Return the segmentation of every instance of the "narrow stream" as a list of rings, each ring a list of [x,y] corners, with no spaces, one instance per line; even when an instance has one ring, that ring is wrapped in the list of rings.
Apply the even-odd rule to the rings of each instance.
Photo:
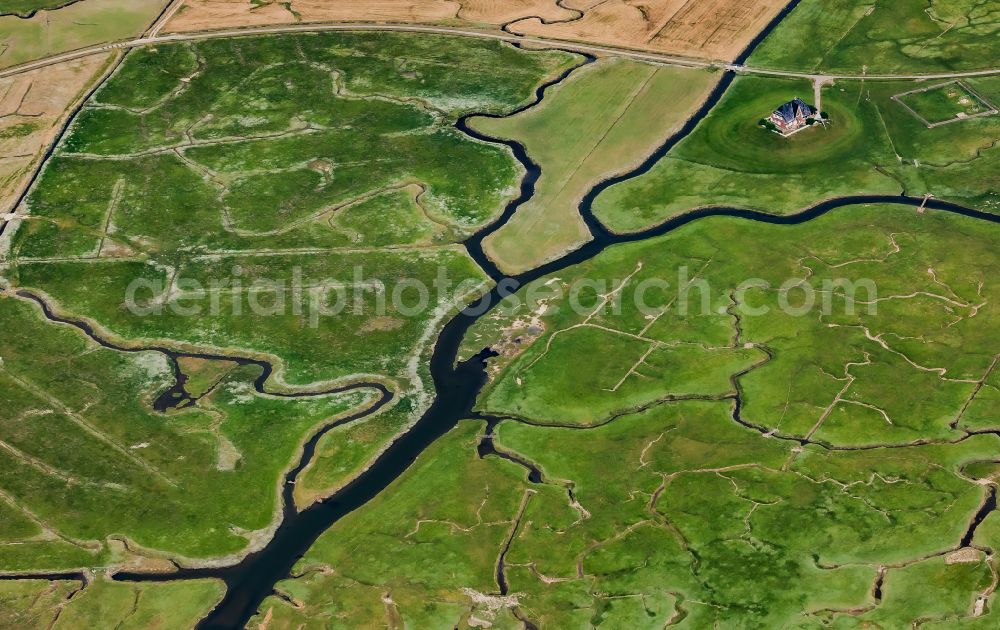
[[[63,2],[55,6],[48,8],[33,9],[24,13],[20,13],[14,9],[6,9],[0,12],[0,17],[4,17],[11,16],[19,19],[28,20],[32,19],[41,11],[54,12],[79,2],[83,0],[64,0]]]
[[[979,527],[991,513],[997,509],[997,489],[995,485],[990,485],[988,489],[986,497],[982,505],[973,518],[972,522],[960,541],[959,548],[964,548],[971,545]]]
[[[479,141],[507,146],[525,171],[521,181],[519,196],[508,203],[499,217],[467,239],[464,244],[470,255],[492,280],[499,282],[506,276],[484,252],[483,243],[486,238],[504,226],[511,219],[518,208],[529,201],[535,195],[535,186],[542,173],[540,166],[532,160],[523,144],[515,141],[489,136],[472,128],[469,123],[472,118],[490,118],[494,119],[509,118],[539,105],[543,100],[547,90],[563,82],[579,69],[596,61],[596,56],[577,53],[571,53],[583,57],[583,61],[569,68],[554,79],[544,83],[536,90],[534,100],[510,112],[503,114],[488,114],[472,113],[461,116],[454,124],[458,130]]]
[[[274,369],[272,364],[265,360],[211,353],[179,351],[157,345],[129,347],[116,344],[99,335],[90,324],[80,320],[70,319],[57,315],[46,301],[29,290],[17,290],[16,295],[39,305],[44,316],[50,321],[75,327],[104,348],[127,353],[154,352],[166,355],[173,369],[175,382],[170,388],[160,394],[153,404],[155,410],[162,413],[172,409],[180,409],[190,406],[195,401],[185,389],[187,376],[181,371],[178,358],[187,358],[229,362],[244,366],[254,366],[260,368],[260,374],[252,384],[256,392],[274,397],[291,398],[317,397],[366,389],[378,390],[381,399],[373,405],[370,411],[375,411],[392,400],[393,394],[384,384],[375,382],[356,382],[345,385],[312,391],[293,392],[269,391],[266,385]]]

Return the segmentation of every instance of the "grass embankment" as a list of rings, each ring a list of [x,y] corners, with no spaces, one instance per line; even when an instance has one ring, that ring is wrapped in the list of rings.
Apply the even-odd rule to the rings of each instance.
[[[51,11],[42,11],[27,19],[14,15],[0,15],[0,68],[12,66],[64,52],[141,35],[157,16],[166,4],[168,0],[132,0],[123,3],[119,0],[82,0],[57,9],[68,2],[18,2],[13,9],[56,8]],[[1,6],[0,12],[7,12]]]
[[[642,229],[697,207],[718,205],[753,209],[776,214],[790,214],[832,197],[860,194],[930,194],[987,209],[997,208],[996,169],[991,168],[995,144],[1000,135],[1000,117],[978,118],[929,129],[891,97],[919,86],[916,82],[839,81],[823,88],[822,110],[828,112],[831,123],[804,130],[786,139],[757,125],[775,107],[797,95],[812,102],[813,87],[807,81],[750,77],[739,77],[713,112],[648,173],[608,189],[594,201],[594,212],[611,229],[624,232]],[[989,99],[999,85],[992,78],[969,82]]]
[[[790,70],[880,74],[919,74],[994,68],[1000,51],[1000,41],[996,36],[1000,23],[1000,18],[992,5],[974,0],[937,0],[930,3],[920,0],[895,0],[891,2],[875,2],[871,0],[804,0],[764,42],[749,60],[751,65]]]
[[[718,75],[700,70],[656,66],[618,59],[604,59],[586,67],[549,92],[540,106],[506,119],[477,118],[470,121],[474,128],[491,136],[512,139],[522,143],[542,171],[534,196],[518,209],[512,220],[485,241],[486,252],[507,273],[518,273],[537,266],[586,241],[590,237],[576,209],[584,194],[601,180],[626,170],[644,159],[689,117],[718,79]]]
[[[624,385],[665,398],[698,367],[706,400],[664,401],[591,428],[533,426],[511,419],[498,425],[496,447],[542,470],[542,484],[529,484],[524,467],[475,453],[483,424],[463,423],[424,453],[387,491],[334,525],[299,564],[299,577],[278,585],[297,605],[275,596],[266,602],[259,617],[289,628],[328,613],[350,627],[386,624],[425,626],[481,625],[516,626],[522,618],[539,627],[661,627],[679,619],[691,627],[822,627],[860,623],[899,628],[918,622],[938,627],[997,625],[990,560],[975,548],[953,555],[988,490],[968,475],[996,459],[997,435],[964,436],[961,430],[994,427],[998,377],[989,375],[1000,318],[994,305],[1000,288],[993,249],[999,227],[950,215],[883,206],[847,208],[802,226],[780,228],[730,219],[701,221],[665,237],[611,249],[589,263],[559,273],[564,283],[579,277],[625,279],[621,313],[598,313],[585,328],[603,340],[582,339],[560,366],[576,378],[527,384],[549,339],[580,320],[571,312],[551,310],[541,317],[548,329],[503,371],[485,403],[490,412],[535,412],[535,422],[583,423],[625,395],[607,392],[628,369],[614,340],[642,336],[692,353],[682,360],[642,363]],[[879,312],[849,315],[837,297],[833,314],[792,316],[777,309],[777,291],[748,290],[738,304],[771,307],[770,313],[734,315],[733,288],[751,275],[777,283],[785,279],[872,278],[878,286]],[[671,280],[680,264],[714,289],[706,312],[679,316],[673,309],[651,322],[629,306],[641,282],[653,276]],[[713,401],[712,376],[735,376],[744,366],[709,367],[712,352],[762,351],[774,356],[739,378],[744,418],[763,426],[750,429],[734,421],[732,395]],[[839,450],[773,436],[808,434],[828,409],[812,439],[837,442]],[[977,532],[976,543],[995,546],[998,528],[994,513]],[[482,322],[484,338],[526,315],[520,312]],[[651,294],[663,305],[676,304],[677,287]],[[501,567],[512,598],[499,597],[496,568]],[[974,600],[985,597],[984,616],[974,618]],[[873,586],[882,570],[880,601]],[[769,243],[767,248],[746,248],[745,243]],[[700,306],[700,287],[691,300]]]

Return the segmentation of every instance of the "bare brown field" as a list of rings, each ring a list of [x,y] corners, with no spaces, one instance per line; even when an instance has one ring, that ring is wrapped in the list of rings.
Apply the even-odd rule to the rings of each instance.
[[[247,0],[187,0],[165,26],[162,32],[185,32],[207,30],[218,28],[256,26],[295,23],[296,17],[281,4],[254,5]]]
[[[785,4],[785,0],[565,0],[561,6],[554,0],[351,0],[292,0],[288,2],[255,3],[250,0],[187,0],[182,8],[167,24],[165,31],[184,32],[234,27],[303,22],[381,22],[443,24],[474,26],[505,26],[511,33],[585,42],[717,60],[732,61]]]
[[[583,41],[694,57],[729,61],[737,57],[746,46],[785,5],[785,0],[609,0],[605,2],[588,2],[567,2],[566,6],[582,10],[585,16],[575,21],[550,24],[531,18],[510,25],[509,30],[519,34]]]
[[[186,32],[231,27],[288,24],[299,22],[354,21],[421,23],[465,23],[469,25],[497,25],[535,15],[545,21],[575,19],[580,13],[559,7],[554,0],[340,0],[334,3],[327,0],[293,0],[289,2],[258,4],[245,0],[188,0],[166,27],[165,31]]]
[[[511,21],[533,16],[548,21],[560,21],[576,19],[580,15],[577,11],[564,9],[557,4],[555,0],[460,0],[461,7],[457,17],[469,21],[491,24],[503,24]]]
[[[0,215],[13,211],[13,204],[23,191],[41,157],[55,138],[66,116],[99,74],[107,67],[111,54],[91,56],[59,64],[0,80]]]

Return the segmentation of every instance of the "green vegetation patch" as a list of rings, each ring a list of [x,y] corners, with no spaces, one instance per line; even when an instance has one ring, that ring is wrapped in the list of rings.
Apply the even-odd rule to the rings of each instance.
[[[0,130],[0,139],[20,138],[25,137],[33,133],[39,129],[39,125],[35,123],[28,122],[24,123],[19,123]]]
[[[151,342],[191,350],[267,358],[275,364],[268,390],[325,389],[331,381],[375,380],[387,383],[397,402],[383,414],[333,431],[320,445],[319,458],[305,473],[299,504],[308,504],[352,477],[427,406],[429,394],[426,357],[444,320],[489,285],[487,278],[457,242],[497,213],[516,188],[520,172],[505,148],[473,140],[455,128],[456,119],[472,111],[505,112],[529,100],[538,85],[576,60],[565,52],[527,52],[499,42],[433,36],[328,34],[234,39],[165,45],[134,51],[87,104],[26,200],[31,212],[15,236],[5,280],[18,288],[30,288],[67,316],[88,318],[102,334],[126,346]],[[156,353],[125,354],[96,348],[71,328],[40,322],[36,307],[10,297],[0,302],[4,311],[2,384],[7,414],[0,414],[0,456],[4,461],[2,519],[0,566],[7,570],[113,565],[122,561],[107,537],[126,536],[136,547],[194,559],[240,553],[276,515],[278,485],[304,439],[339,416],[371,403],[373,391],[289,399],[259,395],[251,387],[260,369],[221,360],[179,360],[193,406],[167,416],[151,412],[150,404],[172,378],[171,365]]]
[[[990,307],[992,292],[1000,289],[993,278],[991,247],[997,226],[942,213],[887,206],[843,208],[800,226],[781,227],[728,218],[702,220],[663,237],[613,248],[555,278],[542,278],[473,326],[467,352],[490,344],[501,352],[492,369],[496,374],[479,401],[484,411],[518,417],[539,424],[594,425],[657,402],[688,399],[740,400],[739,419],[786,437],[849,447],[869,447],[931,439],[958,440],[965,426],[984,427],[995,389],[995,352],[988,341],[1000,320]],[[768,248],[745,248],[747,243],[768,243]]]
[[[420,402],[415,396],[403,396],[387,411],[359,422],[338,427],[324,435],[317,444],[314,458],[296,479],[295,496],[296,505],[305,507],[318,500],[330,496],[365,469],[393,438],[411,426],[418,416]]]
[[[646,157],[690,115],[718,77],[706,71],[682,68],[660,67],[618,59],[603,59],[577,71],[564,82],[548,91],[542,104],[513,117],[500,119],[474,118],[471,122],[476,129],[495,137],[511,138],[525,145],[529,155],[542,170],[534,196],[520,208],[510,221],[485,242],[489,254],[505,271],[519,272],[535,267],[590,238],[576,208],[584,194],[600,180],[626,170]]]
[[[858,101],[856,96],[826,88],[822,107],[831,121],[785,138],[758,125],[759,119],[768,117],[774,109],[797,95],[811,101],[812,87],[807,81],[750,77],[738,77],[716,108],[680,144],[646,174],[609,188],[594,201],[594,211],[612,230],[625,231],[641,228],[695,207],[711,205],[746,207],[774,213],[789,213],[826,198],[859,192],[878,193],[899,193],[899,183],[874,169],[874,164],[895,162],[874,107],[870,103]]]
[[[471,291],[468,281],[480,286],[486,278],[454,243],[496,214],[515,189],[519,173],[511,156],[501,147],[475,141],[455,129],[456,118],[470,111],[503,112],[529,99],[537,85],[575,60],[565,52],[526,52],[496,41],[399,34],[327,34],[221,40],[159,46],[134,52],[86,106],[28,200],[32,213],[13,241],[20,286],[43,288],[67,310],[94,318],[122,337],[164,338],[179,342],[270,353],[290,363],[287,376],[298,382],[378,372],[411,384],[417,377],[407,363],[434,326]],[[305,307],[262,316],[232,310],[251,296],[250,284],[272,280],[294,283],[298,277],[304,295],[325,281],[343,284],[380,282],[386,287],[384,299],[367,290],[363,307],[318,321]],[[204,313],[196,318],[136,315],[120,308],[133,279],[161,283],[160,291],[146,291],[143,304],[151,302],[174,274],[205,284],[213,279],[229,281],[230,288],[212,292],[235,319]],[[431,287],[440,268],[453,283],[430,297],[417,316],[400,316],[390,293],[404,276]],[[104,287],[101,294],[79,291],[86,285]],[[274,306],[273,291],[258,302]],[[231,288],[242,274],[244,291]],[[389,307],[375,312],[378,298]]]
[[[181,45],[158,47],[147,47],[136,49],[129,54],[129,61],[118,70],[114,78],[103,85],[92,102],[132,109],[148,109],[168,98],[174,91],[184,89],[187,83],[199,68],[199,60],[189,46]]]
[[[114,261],[85,264],[73,262],[20,263],[13,276],[21,286],[38,288],[57,298],[60,309],[99,321],[118,338],[172,341],[177,345],[272,356],[282,363],[283,380],[301,384],[368,375],[396,380],[397,387],[421,387],[411,365],[411,356],[429,350],[433,330],[442,325],[445,315],[479,296],[488,279],[461,248],[453,248],[344,252],[269,254],[205,256],[171,270],[147,261]],[[441,294],[433,287],[441,277]]]
[[[18,15],[24,17],[40,10],[49,10],[58,9],[81,0],[7,0],[0,8],[0,16],[7,15]]]
[[[950,199],[982,210],[1000,212],[1000,171],[996,167],[1000,134],[1000,116],[984,116],[964,119],[960,124],[947,124],[928,127],[891,96],[910,91],[920,86],[911,82],[866,82],[868,96],[883,116],[886,132],[898,157],[894,165],[891,161],[883,167],[901,182],[907,194],[917,195],[932,194],[936,197]],[[1000,98],[1000,78],[989,77],[962,81],[989,102],[994,104]]]
[[[0,4],[0,67],[8,67],[69,51],[115,41],[140,35],[160,13],[166,4],[166,0],[82,0],[75,2],[64,0],[13,0],[12,12],[5,9],[11,2]],[[26,19],[15,14],[27,10],[57,8]]]
[[[25,580],[0,581],[0,622],[4,627],[42,630],[49,627],[54,620],[55,614],[67,598],[79,590],[80,583],[71,581]]]
[[[482,423],[465,422],[434,444],[407,473],[362,509],[345,517],[324,534],[301,564],[311,569],[304,578],[279,582],[277,589],[304,604],[294,608],[278,597],[268,598],[261,607],[262,614],[270,610],[273,625],[294,627],[309,620],[334,618],[347,627],[374,627],[393,619],[412,627],[452,627],[459,619],[490,614],[488,601],[474,603],[478,593],[487,598],[496,588],[495,565],[527,494],[520,467],[497,459],[479,460],[475,450]]]
[[[491,396],[491,411],[542,420],[548,418],[561,423],[592,424],[624,411],[655,401],[667,395],[678,397],[702,396],[708,398],[735,393],[728,377],[762,359],[764,354],[754,349],[720,347],[708,349],[695,345],[669,345],[646,339],[640,339],[591,326],[564,329],[548,339],[543,353],[534,354],[520,376],[500,382]],[[579,357],[596,351],[603,353],[606,359],[585,369],[566,369],[570,365],[576,365]]]
[[[971,117],[993,114],[997,111],[961,81],[957,81],[898,95],[896,98],[929,126],[965,119]]]
[[[222,597],[225,588],[220,582],[209,580],[138,584],[115,583],[103,576],[86,582],[67,580],[36,580],[32,579],[0,581],[0,622],[6,627],[28,630],[69,630],[82,627],[115,627],[123,629],[174,628],[192,628]]]
[[[888,575],[883,588],[887,603],[885,607],[864,615],[861,619],[885,626],[899,626],[909,624],[914,617],[935,619],[943,622],[948,619],[961,618],[974,609],[978,593],[984,592],[992,581],[991,571],[984,553],[971,553],[959,561],[949,558],[934,558],[905,567]],[[933,594],[930,598],[919,592],[925,589]]]
[[[347,394],[290,399],[258,395],[251,386],[260,368],[244,367],[217,377],[217,385],[192,408],[168,416],[151,412],[150,404],[174,379],[167,358],[157,353],[126,353],[100,348],[76,329],[44,321],[35,305],[9,297],[1,299],[3,359],[0,375],[4,414],[0,414],[3,504],[15,517],[3,520],[2,539],[23,544],[0,546],[0,563],[5,570],[52,569],[77,566],[97,566],[108,560],[108,536],[126,536],[138,546],[196,558],[242,551],[254,531],[267,527],[277,513],[277,485],[305,437],[340,415],[369,402],[376,393],[363,389]],[[262,500],[246,501],[248,495]]]
[[[116,583],[106,579],[98,579],[76,594],[69,605],[62,610],[53,628],[58,630],[85,627],[107,626],[114,623],[115,628],[141,630],[152,628],[183,628],[194,627],[221,599],[225,588],[221,582],[213,580],[196,580],[173,582],[141,584]]]
[[[385,34],[327,34],[319,35],[207,41],[192,45],[176,44],[137,51],[84,109],[61,151],[61,159],[86,162],[79,177],[92,182],[98,177],[109,194],[118,178],[132,179],[130,162],[168,158],[181,163],[195,193],[210,197],[212,206],[221,210],[214,232],[223,226],[242,236],[274,236],[319,218],[328,219],[338,208],[405,185],[422,185],[421,206],[436,220],[468,231],[493,217],[516,188],[517,171],[509,154],[500,147],[476,142],[453,127],[456,117],[470,110],[501,111],[524,101],[538,82],[573,59],[568,53],[525,53],[498,42]],[[467,60],[459,68],[443,67],[452,54]],[[493,81],[489,68],[503,69],[502,79]],[[173,181],[173,190],[186,188]]]
[[[964,414],[989,401],[997,359],[989,342],[1000,322],[992,305],[998,287],[989,254],[997,226],[941,213],[888,206],[849,207],[802,225],[783,228],[734,219],[701,220],[665,237],[611,248],[594,259],[525,288],[538,302],[489,315],[472,329],[468,350],[491,344],[506,351],[490,367],[496,375],[481,399],[483,410],[503,417],[490,441],[501,457],[476,458],[483,436],[463,425],[433,446],[386,492],[327,531],[280,590],[301,605],[273,598],[261,609],[288,626],[331,614],[354,623],[423,622],[449,626],[479,619],[504,627],[526,620],[537,627],[573,627],[600,623],[660,627],[670,622],[689,627],[904,627],[920,622],[988,627],[995,622],[992,570],[982,550],[961,547],[991,487],[998,436],[963,432]],[[875,281],[875,293],[856,292],[855,311],[846,307],[849,288],[828,288],[834,310],[783,311],[780,282],[793,279],[795,306],[801,305],[802,282],[865,278]],[[471,541],[499,493],[507,503],[506,537],[487,543]],[[638,387],[619,396],[634,409],[607,407],[609,375],[634,377]],[[635,363],[633,358],[655,344],[700,353],[661,362]],[[648,298],[662,313],[633,309],[635,293],[652,277],[670,281]],[[593,282],[576,296],[581,312],[553,293],[583,277]],[[717,366],[704,358],[712,351],[747,352],[748,362]],[[997,520],[991,514],[975,534],[976,544],[996,545]],[[677,393],[675,369],[693,373],[694,400]],[[741,291],[734,288],[752,275],[771,284]],[[489,495],[473,489],[489,465]],[[500,473],[521,461],[519,478]],[[545,364],[550,355],[572,379]],[[469,554],[452,554],[453,545],[468,545]],[[379,607],[382,592],[388,592],[392,604]],[[768,242],[748,252],[745,242]]]
[[[828,124],[814,126],[785,138],[758,125],[773,109],[797,95],[811,102],[812,86],[806,81],[741,76],[696,130],[645,174],[607,189],[594,202],[594,212],[611,229],[622,232],[643,229],[696,207],[717,206],[748,208],[775,214],[792,213],[833,197],[862,194],[903,194],[918,196],[928,194],[991,210],[1000,209],[994,162],[1000,131],[1000,119],[990,116],[970,119],[960,124],[928,128],[893,96],[919,88],[920,83],[909,81],[839,81],[822,89],[821,109],[829,115]],[[995,79],[969,81],[969,85],[989,100],[1000,92]]]
[[[850,627],[856,616],[884,627],[903,627],[920,618],[970,620],[977,597],[992,604],[990,568],[980,550],[954,552],[984,489],[959,474],[961,463],[997,449],[996,436],[979,436],[958,444],[900,448],[888,453],[836,451],[810,447],[799,454],[794,442],[776,440],[734,423],[725,402],[688,401],[663,404],[595,428],[536,427],[512,421],[501,423],[493,440],[499,451],[541,471],[540,483],[527,482],[525,469],[495,457],[477,458],[476,447],[483,438],[477,424],[462,424],[433,446],[385,493],[333,526],[297,566],[298,578],[286,580],[260,610],[281,628],[328,617],[351,626],[396,622],[448,626],[485,621],[499,627],[516,627],[519,619],[540,627],[575,627],[600,624],[659,627],[670,622],[686,627]],[[986,627],[995,614],[988,604],[983,610]],[[881,584],[880,599],[874,597],[876,579]]]
[[[895,0],[891,2],[876,2],[872,0],[804,0],[775,30],[755,52],[750,64],[788,70],[892,74],[967,71],[990,68],[1000,52],[1000,18],[992,5],[974,0]]]

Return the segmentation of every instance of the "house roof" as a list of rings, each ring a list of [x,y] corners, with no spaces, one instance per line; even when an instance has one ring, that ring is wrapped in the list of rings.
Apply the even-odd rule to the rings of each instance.
[[[807,118],[815,114],[815,109],[800,98],[797,97],[781,106],[774,112],[779,116],[787,123],[793,122],[800,114]]]

